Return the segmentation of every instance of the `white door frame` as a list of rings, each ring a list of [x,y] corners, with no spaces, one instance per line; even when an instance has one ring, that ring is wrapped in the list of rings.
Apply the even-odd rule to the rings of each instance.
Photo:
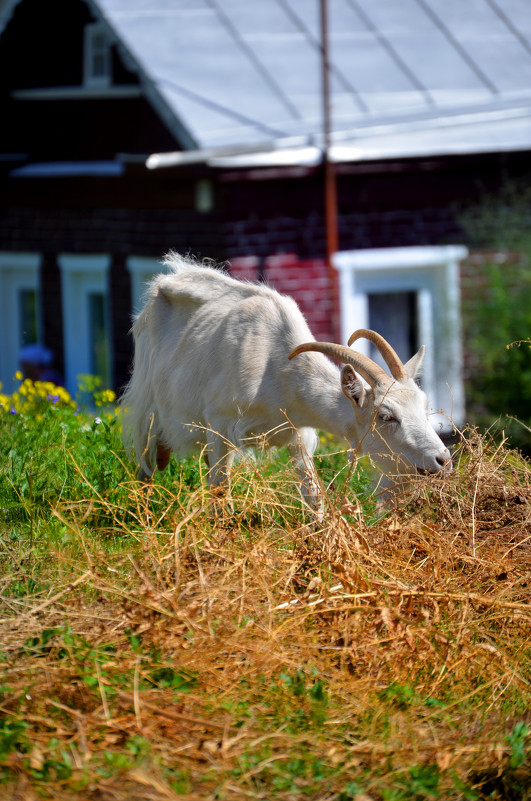
[[[355,329],[369,327],[369,295],[378,292],[416,292],[420,344],[426,344],[426,354],[422,382],[432,407],[435,411],[432,418],[434,425],[448,431],[464,422],[464,394],[462,376],[459,271],[459,262],[469,254],[464,246],[420,246],[346,251],[333,254],[333,264],[339,273],[342,342],[346,342]],[[355,348],[368,355],[370,343],[359,339]]]

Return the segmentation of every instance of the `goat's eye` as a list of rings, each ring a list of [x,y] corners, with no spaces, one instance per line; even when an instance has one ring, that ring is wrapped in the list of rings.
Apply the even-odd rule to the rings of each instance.
[[[384,423],[389,424],[398,423],[398,419],[393,415],[389,412],[383,412],[379,414],[379,419]]]

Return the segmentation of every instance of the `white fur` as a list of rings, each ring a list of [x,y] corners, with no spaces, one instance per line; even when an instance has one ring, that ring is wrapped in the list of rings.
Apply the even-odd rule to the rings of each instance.
[[[132,444],[142,478],[153,475],[159,445],[181,456],[203,448],[208,457],[210,487],[227,492],[234,447],[241,449],[254,442],[288,446],[296,457],[305,498],[314,509],[320,508],[320,495],[312,459],[317,443],[316,429],[324,430],[349,443],[350,448],[369,455],[384,472],[405,477],[418,469],[434,472],[450,461],[448,452],[428,422],[425,396],[411,377],[371,389],[364,386],[348,365],[341,371],[321,353],[302,353],[289,361],[288,356],[296,346],[314,339],[295,301],[264,285],[239,282],[214,267],[201,266],[171,252],[163,262],[171,272],[157,276],[149,286],[145,306],[134,322],[135,359],[131,379],[121,402],[124,409],[124,442],[129,451]],[[421,352],[405,366],[412,372],[420,369]],[[384,411],[398,422],[381,420]]]

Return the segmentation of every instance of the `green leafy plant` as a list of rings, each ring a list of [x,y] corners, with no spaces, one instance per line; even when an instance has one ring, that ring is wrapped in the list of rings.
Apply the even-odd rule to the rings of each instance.
[[[393,681],[388,687],[378,693],[380,699],[388,701],[397,706],[398,708],[405,709],[417,702],[418,698],[415,689],[408,685],[403,685]]]
[[[184,669],[176,669],[170,665],[157,667],[151,670],[145,679],[148,683],[158,687],[170,688],[177,692],[186,692],[198,686],[197,672]]]
[[[531,351],[529,344],[531,333],[531,237],[528,232],[531,212],[531,192],[528,185],[507,182],[499,193],[485,196],[480,204],[462,214],[460,219],[473,247],[485,251],[484,266],[477,270],[475,283],[464,287],[463,302],[464,339],[468,356],[466,391],[470,421],[485,427],[494,426],[508,435],[513,443],[529,454],[531,450],[529,435],[531,395]]]
[[[28,746],[26,734],[28,727],[27,722],[17,717],[7,717],[0,721],[0,763],[7,758],[10,753],[16,748],[20,748],[25,751]]]
[[[509,757],[509,767],[513,769],[521,767],[524,763],[526,759],[526,744],[531,734],[531,730],[529,726],[522,721],[514,725],[513,731],[505,737],[511,747],[511,753]]]

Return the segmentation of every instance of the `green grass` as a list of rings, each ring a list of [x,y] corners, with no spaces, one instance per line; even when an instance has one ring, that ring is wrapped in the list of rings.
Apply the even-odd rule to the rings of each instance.
[[[0,402],[0,600],[0,797],[144,799],[327,799],[339,801],[445,799],[530,799],[530,658],[529,569],[530,470],[526,461],[473,433],[461,448],[454,477],[432,482],[393,514],[377,517],[364,468],[351,475],[341,448],[324,436],[316,464],[329,500],[322,528],[309,527],[288,453],[262,454],[235,467],[233,498],[235,511],[223,520],[211,520],[202,460],[172,460],[167,470],[157,475],[148,497],[136,481],[120,443],[120,423],[108,396],[97,395],[96,412],[80,411],[71,399],[40,386]]]

